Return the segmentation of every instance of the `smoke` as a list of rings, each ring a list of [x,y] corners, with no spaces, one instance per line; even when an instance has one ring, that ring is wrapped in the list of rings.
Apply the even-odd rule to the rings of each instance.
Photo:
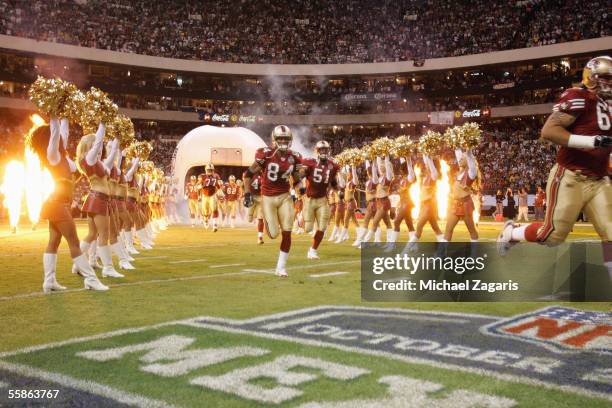
[[[293,140],[291,149],[299,153],[305,157],[313,157],[314,153],[313,148],[316,143],[313,139],[311,129],[305,126],[295,126],[291,127],[293,135]]]

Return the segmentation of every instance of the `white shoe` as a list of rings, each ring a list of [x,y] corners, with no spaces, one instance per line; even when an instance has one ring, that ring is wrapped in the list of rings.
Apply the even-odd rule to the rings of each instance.
[[[43,268],[44,272],[43,291],[45,293],[49,293],[52,291],[57,291],[66,290],[66,288],[58,283],[56,279],[56,272],[57,254],[44,253],[43,258]]]
[[[129,246],[128,244],[127,250],[130,255],[138,255],[140,252],[130,244]]]
[[[127,251],[125,253],[126,257],[126,259],[128,262],[132,262],[135,261],[135,257],[134,259],[132,256],[131,257]]]
[[[124,277],[124,275],[116,271],[113,266],[109,266],[107,267],[103,267],[102,274],[103,277],[122,278]]]
[[[43,292],[45,293],[49,293],[52,291],[62,291],[67,289],[67,288],[59,284],[54,278],[52,281],[45,281],[43,284]]]
[[[505,256],[509,250],[515,243],[511,242],[512,235],[512,231],[515,226],[514,222],[511,220],[505,222],[501,232],[497,239],[497,250],[500,256]]]
[[[149,245],[149,244],[145,242],[141,242],[140,245],[141,248],[145,250],[152,250],[153,248],[153,247]]]
[[[288,274],[284,268],[282,269],[278,269],[275,271],[275,275],[281,277],[288,277]]]
[[[307,255],[307,259],[320,259],[320,258],[316,249],[310,248],[309,249]]]
[[[119,264],[120,269],[127,270],[134,270],[135,268],[129,261],[125,260],[121,260],[120,259]]]
[[[109,287],[103,284],[96,278],[86,278],[84,281],[84,288],[88,290],[103,291],[108,291]]]
[[[409,241],[405,246],[403,250],[402,251],[402,255],[408,254],[411,253],[415,253],[418,249],[418,243],[415,241]]]

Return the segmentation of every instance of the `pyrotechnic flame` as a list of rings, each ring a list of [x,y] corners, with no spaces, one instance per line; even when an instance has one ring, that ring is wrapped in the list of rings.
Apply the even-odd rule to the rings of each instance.
[[[441,219],[446,219],[449,197],[450,195],[449,166],[443,159],[440,164],[442,176],[437,182],[436,186],[437,186],[436,196],[438,204],[438,217]],[[411,185],[409,192],[411,198],[414,204],[412,211],[412,215],[413,219],[417,219],[420,211],[420,192],[421,170],[421,166],[415,166],[415,174],[417,181]]]
[[[31,150],[26,147],[25,154],[25,180],[27,187],[25,190],[25,195],[29,218],[32,224],[38,223],[42,206],[45,201],[54,190],[54,184],[53,179],[50,173],[46,168],[42,167],[38,156]]]
[[[18,225],[20,216],[22,199],[24,190],[25,180],[25,169],[23,163],[17,160],[13,160],[6,164],[4,175],[4,180],[1,189],[5,197],[4,202],[4,206],[8,209],[10,227],[14,228]]]
[[[436,185],[437,189],[436,195],[438,204],[438,215],[440,219],[446,219],[447,214],[448,202],[450,194],[450,189],[449,172],[450,166],[443,160],[441,160],[440,165],[442,178],[438,180]]]
[[[30,116],[30,120],[32,121],[33,125],[29,132],[32,132],[37,128],[46,124],[45,120],[40,116],[38,114],[34,114]]]

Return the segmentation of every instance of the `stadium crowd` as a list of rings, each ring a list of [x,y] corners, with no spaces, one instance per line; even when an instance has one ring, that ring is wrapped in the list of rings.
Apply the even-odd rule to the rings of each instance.
[[[6,0],[0,3],[0,33],[48,41],[134,53],[176,58],[243,63],[353,63],[399,61],[471,54],[607,36],[611,30],[604,0],[590,1],[587,8],[581,0],[534,0],[493,2],[486,0],[346,0],[342,1],[322,0],[244,0],[238,3],[186,0],[170,7],[163,0],[74,1],[70,0]]]

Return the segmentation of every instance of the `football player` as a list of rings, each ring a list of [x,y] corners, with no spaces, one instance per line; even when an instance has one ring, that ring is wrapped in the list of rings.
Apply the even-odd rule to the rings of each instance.
[[[590,59],[583,71],[582,85],[577,88],[570,88],[563,93],[543,127],[541,133],[542,138],[560,146],[555,164],[549,174],[546,190],[548,200],[544,223],[537,222],[522,226],[514,224],[511,220],[506,222],[498,239],[498,251],[504,256],[513,244],[520,241],[527,241],[554,244],[564,242],[580,213],[584,212],[592,223],[602,240],[604,252],[604,261],[612,278],[612,192],[609,176],[609,162],[612,149],[612,122],[610,106],[607,102],[612,96],[612,59],[608,55]]]
[[[246,208],[253,206],[253,196],[251,192],[251,185],[253,176],[262,173],[262,202],[265,224],[270,238],[275,239],[280,233],[282,237],[276,271],[276,276],[287,277],[286,263],[291,245],[291,231],[294,217],[293,204],[290,194],[290,179],[298,180],[298,166],[303,162],[300,154],[290,149],[293,137],[290,128],[284,125],[279,125],[274,128],[271,135],[272,143],[270,147],[261,148],[256,151],[254,163],[246,170],[244,180],[245,193],[244,202]]]
[[[330,187],[335,190],[339,187],[344,189],[344,185],[340,186],[338,182],[337,175],[339,167],[330,157],[331,149],[329,143],[325,141],[319,141],[315,146],[316,159],[305,159],[300,174],[306,181],[306,195],[304,205],[304,211],[305,231],[308,233],[313,230],[315,220],[317,224],[317,230],[314,235],[312,244],[307,254],[307,259],[319,259],[317,251],[319,245],[322,240],[330,218],[330,207],[327,201],[327,192]]]
[[[190,180],[185,187],[185,199],[188,200],[188,206],[190,214],[191,222],[192,227],[195,227],[196,221],[196,217],[199,213],[198,204],[199,194],[197,184],[197,179],[195,175],[191,175]]]
[[[236,182],[236,178],[233,174],[229,176],[229,181],[223,185],[223,191],[225,198],[226,202],[226,206],[225,217],[229,219],[231,228],[235,228],[235,223],[237,208],[237,202],[239,194],[239,188]]]
[[[217,220],[218,214],[216,195],[217,190],[220,186],[220,176],[214,172],[214,165],[210,162],[205,168],[205,174],[203,178],[201,187],[202,197],[202,214],[204,218],[205,227],[208,228],[210,219],[212,216],[213,232],[218,230]]]
[[[264,243],[263,239],[264,225],[263,209],[262,205],[261,190],[262,179],[261,174],[257,174],[251,178],[251,188],[250,188],[252,199],[253,204],[248,210],[248,222],[250,223],[257,219],[258,243],[260,245]],[[245,177],[246,173],[247,172],[243,173],[243,178]]]

